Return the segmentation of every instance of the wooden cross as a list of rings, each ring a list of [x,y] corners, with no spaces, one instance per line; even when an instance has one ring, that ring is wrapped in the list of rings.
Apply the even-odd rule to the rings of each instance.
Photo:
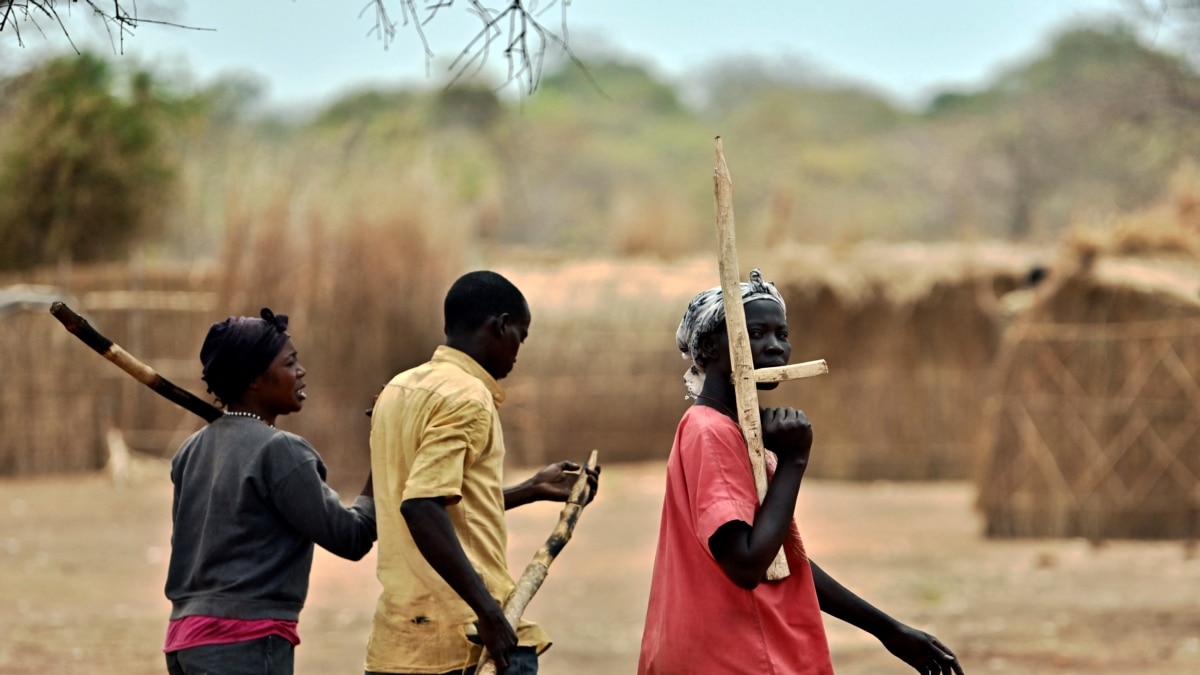
[[[739,421],[747,446],[759,501],[763,500],[767,487],[766,467],[757,392],[757,383],[778,382],[815,376],[828,372],[827,363],[823,360],[755,370],[741,297],[736,247],[731,178],[724,156],[721,137],[715,139],[716,161],[714,172],[714,186],[719,247],[718,256],[719,270],[733,372]],[[790,573],[782,547],[766,572],[767,580],[779,580],[787,577]]]

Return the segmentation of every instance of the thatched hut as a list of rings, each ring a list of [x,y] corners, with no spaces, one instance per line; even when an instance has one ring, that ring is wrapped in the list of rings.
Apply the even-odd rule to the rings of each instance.
[[[785,385],[762,396],[762,404],[803,407],[813,420],[818,439],[809,475],[854,480],[912,480],[967,479],[975,462],[985,380],[999,346],[999,331],[994,295],[1014,288],[1042,251],[999,245],[863,245],[848,248],[788,247],[760,255],[742,254],[743,278],[754,265],[778,285],[787,302],[795,362],[823,358],[831,365],[829,375]],[[686,365],[675,348],[674,333],[687,302],[694,293],[719,282],[714,258],[702,258],[678,262],[594,261],[515,265],[501,269],[525,291],[534,313],[530,340],[507,384],[511,397],[501,410],[510,447],[524,462],[535,463],[599,448],[605,461],[660,459],[667,455],[677,421],[685,408],[681,378]]]
[[[809,383],[778,388],[765,402],[780,400],[805,409],[813,420],[819,443],[810,472],[816,476],[852,480],[939,480],[968,478],[975,462],[986,378],[996,356],[1005,319],[995,298],[1019,287],[1030,268],[1040,264],[1046,253],[1040,249],[998,244],[864,244],[851,249],[781,252],[780,285],[788,302],[795,362],[823,357],[830,365],[830,374]]]
[[[524,262],[499,269],[526,294],[533,316],[530,336],[511,375],[504,383],[509,396],[501,410],[507,444],[516,462],[531,465],[567,458],[582,462],[593,448],[600,451],[601,462],[635,461],[665,457],[670,447],[676,424],[686,405],[681,379],[686,366],[674,344],[674,334],[684,306],[696,291],[715,283],[715,263],[709,259],[677,262],[593,260],[548,264]]]
[[[986,521],[986,534],[996,537],[1176,538],[1195,539],[1200,528],[1200,301],[1200,267],[1194,260],[1114,259],[1106,257],[1048,285],[1008,332],[994,379],[978,481],[978,503]]]

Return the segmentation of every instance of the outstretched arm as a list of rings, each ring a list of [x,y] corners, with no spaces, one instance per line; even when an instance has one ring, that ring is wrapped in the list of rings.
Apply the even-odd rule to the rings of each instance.
[[[963,675],[963,671],[954,654],[934,636],[902,624],[867,602],[843,586],[810,560],[813,578],[821,610],[826,613],[865,631],[878,638],[890,652],[922,674],[945,675]]]
[[[507,667],[510,655],[517,645],[517,635],[507,619],[499,602],[492,597],[482,579],[471,564],[463,549],[441,498],[405,499],[401,504],[400,511],[421,554],[430,565],[471,608],[477,614],[479,636],[493,659],[501,670]]]
[[[338,494],[326,484],[316,460],[310,460],[289,472],[286,477],[275,484],[270,492],[271,503],[291,526],[318,545],[337,556],[350,560],[360,560],[370,551],[377,537],[374,502],[366,492],[349,507],[344,507]]]
[[[505,510],[538,501],[550,501],[565,502],[569,496],[581,469],[579,464],[568,461],[561,461],[545,467],[528,479],[514,486],[504,489]],[[588,504],[594,498],[598,488],[600,465],[593,470],[588,470],[590,494]]]

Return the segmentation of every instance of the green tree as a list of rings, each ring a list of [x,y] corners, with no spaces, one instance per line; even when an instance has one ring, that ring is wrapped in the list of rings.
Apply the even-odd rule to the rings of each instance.
[[[976,93],[948,92],[933,98],[926,117],[945,129],[970,124],[975,140],[971,153],[980,166],[992,160],[1000,169],[967,188],[978,197],[1004,204],[999,230],[1014,238],[1054,233],[1074,218],[1088,213],[1131,210],[1156,198],[1176,164],[1200,150],[1200,137],[1196,132],[1200,102],[1200,77],[1186,59],[1149,47],[1132,27],[1118,24],[1069,29],[1056,37],[1043,55],[1005,73],[987,90]]]
[[[104,60],[85,54],[54,59],[19,77],[7,87],[16,97],[8,124],[21,132],[10,134],[0,159],[0,268],[17,269],[65,259],[91,261],[119,258],[165,204],[173,173],[163,156],[159,137],[153,79],[147,73],[135,73],[125,81],[127,92],[118,97],[114,72]]]

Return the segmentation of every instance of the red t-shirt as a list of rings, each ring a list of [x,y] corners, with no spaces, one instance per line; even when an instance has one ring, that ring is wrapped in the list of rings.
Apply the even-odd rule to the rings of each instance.
[[[733,520],[752,524],[759,505],[747,449],[738,426],[728,417],[709,407],[692,406],[681,419],[667,466],[667,482],[638,670],[639,675],[737,675],[831,675],[833,669],[810,566],[794,521],[785,548],[791,575],[780,581],[760,583],[754,590],[745,590],[731,582],[712,555],[707,542],[720,526]]]

